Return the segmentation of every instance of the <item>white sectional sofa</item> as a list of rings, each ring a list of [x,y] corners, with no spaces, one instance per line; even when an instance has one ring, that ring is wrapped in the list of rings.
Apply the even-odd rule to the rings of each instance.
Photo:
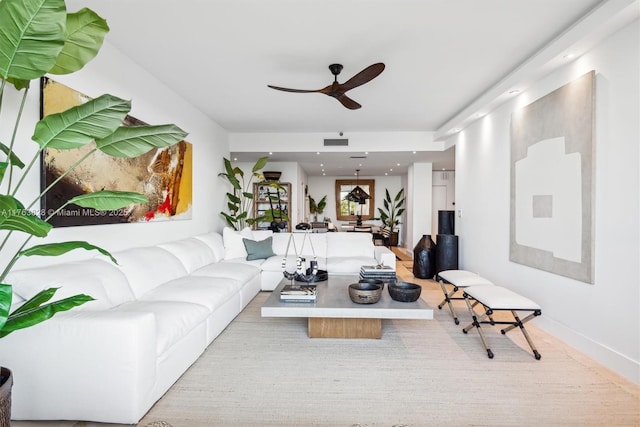
[[[79,420],[131,424],[137,423],[144,415],[260,290],[272,290],[283,277],[281,264],[289,235],[246,231],[232,233],[226,229],[223,234],[214,232],[154,246],[134,248],[114,253],[118,266],[101,257],[43,267],[12,271],[6,281],[14,286],[14,303],[24,301],[47,287],[59,287],[56,299],[80,293],[91,295],[96,299],[33,327],[15,332],[2,339],[0,346],[0,364],[12,370],[15,380],[12,395],[12,418],[27,420]],[[382,262],[395,265],[395,259],[387,248],[374,247],[369,234],[347,233],[310,234],[321,269],[328,269],[329,273],[357,273],[361,265]],[[274,255],[267,258],[247,261],[237,244],[239,236],[255,241],[271,238]],[[304,235],[293,236],[301,243]]]
[[[226,227],[223,231],[223,237],[225,249],[225,261],[248,263],[258,266],[261,270],[261,290],[273,290],[283,278],[282,262],[286,255],[286,268],[289,272],[295,270],[297,255],[303,256],[307,261],[316,258],[320,269],[328,271],[329,275],[340,274],[358,274],[362,265],[382,265],[391,266],[395,271],[396,259],[392,251],[383,246],[374,246],[371,234],[362,232],[290,233],[273,233],[269,231],[252,231],[248,229],[236,231]],[[252,261],[246,261],[247,253],[242,238],[260,240],[271,238],[273,255],[266,259],[259,259]]]

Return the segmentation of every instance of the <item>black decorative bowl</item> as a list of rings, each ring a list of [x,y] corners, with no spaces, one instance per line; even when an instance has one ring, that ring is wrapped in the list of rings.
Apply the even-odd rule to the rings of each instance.
[[[359,283],[366,283],[375,285],[379,285],[383,291],[385,282],[379,279],[361,279],[360,278]]]
[[[420,296],[421,292],[421,286],[413,283],[403,282],[399,282],[394,284],[392,283],[388,284],[388,290],[390,295],[392,299],[401,302],[413,302],[417,300]]]
[[[349,295],[351,299],[354,303],[363,304],[370,304],[377,303],[381,297],[382,291],[382,286],[377,284],[367,283],[354,283],[349,285]]]

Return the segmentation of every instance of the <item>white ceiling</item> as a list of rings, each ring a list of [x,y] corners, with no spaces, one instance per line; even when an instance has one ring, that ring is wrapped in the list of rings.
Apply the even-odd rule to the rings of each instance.
[[[520,84],[542,72],[547,72],[552,56],[543,62],[527,60],[556,44],[553,54],[559,56],[584,37],[584,30],[567,39],[566,30],[571,27],[599,26],[634,0],[615,0],[604,2],[597,0],[181,0],[97,0],[91,1],[67,0],[69,11],[88,6],[106,19],[111,29],[108,41],[231,133],[351,132],[431,131],[442,137],[452,126],[463,125],[465,114],[483,103],[483,108],[496,101],[509,84]],[[328,64],[341,63],[345,67],[338,79],[342,83],[367,66],[377,62],[386,63],[386,71],[370,82],[347,93],[364,107],[349,111],[333,98],[317,93],[303,94],[281,92],[268,88],[267,84],[302,89],[320,89],[333,81]],[[452,149],[447,156],[438,155],[433,167],[453,169]],[[416,157],[410,150],[402,153],[402,162]],[[598,14],[605,16],[591,23],[587,17]],[[293,160],[292,154],[274,153]]]

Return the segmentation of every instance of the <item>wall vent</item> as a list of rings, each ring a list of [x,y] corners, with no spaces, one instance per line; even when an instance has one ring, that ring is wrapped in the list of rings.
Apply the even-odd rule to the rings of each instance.
[[[324,139],[324,146],[348,146],[348,139]]]

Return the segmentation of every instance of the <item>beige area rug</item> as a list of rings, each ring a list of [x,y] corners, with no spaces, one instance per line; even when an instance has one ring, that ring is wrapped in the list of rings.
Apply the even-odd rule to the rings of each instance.
[[[528,328],[542,356],[540,361],[535,360],[518,330],[504,336],[496,329],[487,329],[487,336],[496,357],[488,360],[476,332],[463,335],[461,328],[470,318],[460,305],[461,326],[454,325],[448,311],[436,309],[442,295],[434,281],[421,281],[425,300],[435,308],[435,319],[430,321],[383,321],[383,335],[381,340],[351,339],[308,339],[306,319],[260,318],[260,308],[268,293],[260,293],[214,342],[205,353],[140,422],[140,426],[163,421],[175,427],[218,426],[598,426],[640,426],[640,388],[574,351],[529,323]]]

